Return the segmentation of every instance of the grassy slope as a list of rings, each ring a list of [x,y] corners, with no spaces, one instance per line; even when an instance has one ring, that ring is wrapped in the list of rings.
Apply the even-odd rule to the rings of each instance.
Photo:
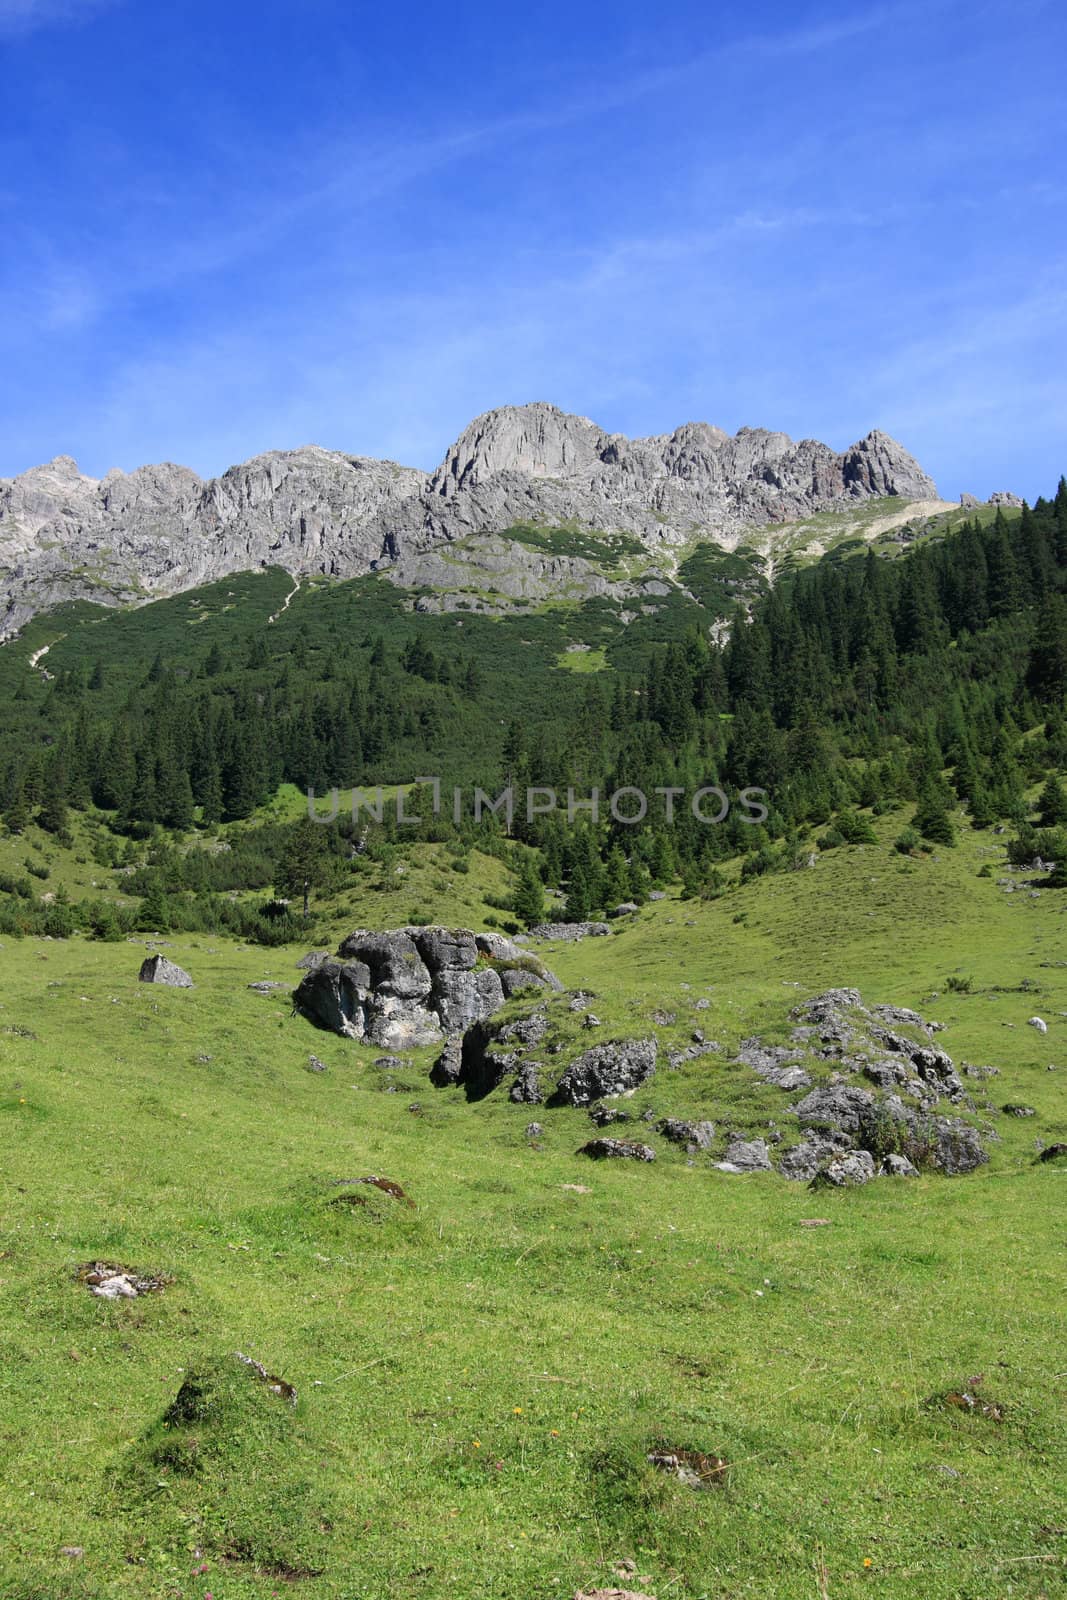
[[[1034,1141],[1066,1138],[1067,897],[1008,895],[975,874],[997,841],[978,835],[932,862],[900,862],[886,847],[901,819],[883,819],[883,844],[832,853],[812,872],[762,880],[709,905],[663,901],[617,935],[552,952],[562,978],[593,990],[606,1031],[647,1031],[652,1005],[677,1013],[663,1035],[685,1037],[694,1024],[728,1045],[754,1028],[780,1028],[789,1003],[829,983],[855,983],[870,998],[922,1005],[949,1025],[943,1041],[955,1058],[999,1064],[991,1100],[1034,1104],[1036,1120],[1002,1119],[991,1166],[964,1180],[931,1178],[818,1197],[774,1177],[728,1178],[662,1144],[655,1167],[593,1166],[573,1153],[590,1129],[580,1112],[535,1110],[546,1131],[537,1149],[523,1135],[529,1109],[429,1088],[426,1050],[396,1074],[372,1066],[375,1053],[315,1032],[247,983],[292,976],[295,955],[183,938],[170,951],[198,980],[191,993],[138,986],[138,947],[23,940],[0,952],[0,1126],[3,1143],[0,1334],[4,1389],[1,1590],[5,1597],[274,1595],[288,1569],[324,1569],[292,1590],[312,1597],[565,1596],[631,1557],[659,1600],[730,1596],[805,1597],[857,1595],[958,1597],[1051,1595],[1063,1578],[1063,1320],[1058,1213],[1067,1173],[1032,1163]],[[189,1478],[158,1467],[159,1418],[190,1367],[240,1348],[297,1384],[301,1402],[290,1423],[226,1438],[219,1459]],[[631,1105],[727,1117],[738,1128],[760,1108],[713,1059],[658,1076]],[[115,1306],[96,1301],[70,1279],[75,1265],[98,1255],[176,1275],[165,1296]],[[656,1435],[733,1461],[728,1487],[696,1495],[642,1464]],[[336,1208],[329,1180],[380,1172],[402,1182],[419,1207]],[[926,1408],[925,1397],[982,1373],[1005,1422]],[[351,919],[388,924],[401,892],[351,907]],[[956,968],[975,978],[973,994],[928,998]],[[1047,1038],[1024,1026],[1035,1010],[1050,1022]],[[330,1065],[325,1075],[304,1071],[309,1049]]]

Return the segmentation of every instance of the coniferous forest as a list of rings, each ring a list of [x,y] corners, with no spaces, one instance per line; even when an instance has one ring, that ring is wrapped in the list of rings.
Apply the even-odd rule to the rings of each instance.
[[[1056,773],[1067,764],[1067,481],[1052,498],[918,545],[896,560],[869,552],[788,572],[748,610],[738,607],[723,645],[711,643],[706,611],[674,602],[653,622],[625,626],[606,602],[502,617],[418,616],[381,579],[320,589],[310,610],[276,631],[226,604],[226,633],[197,651],[197,628],[154,630],[145,620],[180,604],[166,601],[140,612],[71,617],[66,657],[57,643],[47,677],[6,648],[0,814],[13,834],[34,823],[62,840],[76,811],[103,815],[108,828],[95,847],[104,866],[126,865],[144,926],[225,927],[267,941],[292,936],[291,913],[270,897],[307,880],[341,882],[351,854],[404,838],[432,838],[509,854],[505,831],[537,853],[520,866],[516,916],[530,921],[541,909],[532,880],[565,893],[565,915],[578,919],[678,879],[689,894],[715,894],[723,860],[742,855],[744,876],[793,867],[805,853],[870,837],[869,812],[915,806],[898,848],[951,847],[961,813],[976,827],[1011,824],[1017,856],[1062,859],[1067,807]],[[734,808],[721,826],[704,825],[682,804],[670,826],[655,808],[635,827],[581,811],[574,827],[561,814],[473,820],[469,790],[553,786],[560,795],[710,786],[765,789],[769,816],[755,827]],[[283,782],[316,791],[403,784],[427,774],[466,788],[461,820],[411,803],[419,825],[340,816],[310,841],[307,824],[265,823],[232,839],[227,851],[178,850],[180,837],[251,818]],[[0,883],[0,927],[9,932],[89,926],[105,937],[125,925],[107,906],[40,905],[29,877]],[[578,629],[607,670],[565,671],[557,655]],[[232,889],[261,889],[269,898],[254,908],[221,898]],[[1036,812],[1024,796],[1037,781],[1046,784]]]

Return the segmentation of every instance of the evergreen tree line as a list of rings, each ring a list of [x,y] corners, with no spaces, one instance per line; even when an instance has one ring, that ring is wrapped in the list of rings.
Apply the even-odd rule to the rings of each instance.
[[[915,836],[950,845],[953,810],[963,805],[976,827],[1009,820],[1021,831],[1052,827],[1027,811],[1025,789],[1067,766],[1067,485],[1011,520],[1000,512],[890,560],[874,555],[822,563],[787,575],[747,613],[739,611],[722,648],[697,629],[650,652],[643,671],[592,674],[583,688],[562,671],[547,680],[542,710],[501,724],[502,685],[486,681],[475,659],[437,654],[416,637],[395,651],[384,636],[366,640],[355,662],[332,662],[324,682],[301,671],[301,639],[279,663],[258,637],[236,671],[215,646],[193,674],[157,660],[124,705],[105,716],[93,711],[91,688],[107,671],[95,666],[86,682],[54,684],[44,731],[27,712],[0,773],[0,811],[15,834],[32,820],[63,838],[71,809],[105,811],[114,834],[139,839],[247,818],[285,781],[317,790],[408,779],[420,771],[449,776],[434,752],[458,730],[485,751],[484,788],[552,786],[561,794],[636,788],[761,787],[769,793],[770,816],[762,827],[747,825],[735,809],[718,828],[700,823],[683,803],[669,825],[655,807],[637,828],[610,819],[571,825],[559,814],[527,820],[520,805],[511,832],[530,848],[541,886],[566,887],[568,915],[580,916],[679,877],[690,892],[714,892],[722,859],[745,852],[748,873],[792,864],[813,827],[826,847],[864,838],[863,812],[913,802]],[[452,822],[447,810],[412,829],[385,820],[381,836],[485,842],[487,826]],[[336,856],[355,831],[342,817],[325,857]],[[532,868],[520,873],[528,911],[535,899]],[[285,846],[278,842],[273,855],[276,880]],[[208,886],[186,884],[182,892],[204,896]]]

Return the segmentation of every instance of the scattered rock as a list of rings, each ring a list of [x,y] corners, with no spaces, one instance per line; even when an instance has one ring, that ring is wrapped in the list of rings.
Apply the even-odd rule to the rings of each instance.
[[[628,1122],[632,1120],[632,1112],[619,1108],[595,1104],[589,1108],[588,1115],[596,1127],[603,1127],[620,1122]]]
[[[656,1598],[645,1593],[627,1589],[613,1588],[596,1588],[576,1592],[572,1600],[656,1600]]]
[[[68,1559],[74,1560],[83,1559],[85,1552],[83,1547],[75,1545],[66,1545],[59,1548],[59,1554]]]
[[[267,980],[252,983],[247,986],[249,990],[262,995],[268,995],[288,987],[285,983]]]
[[[383,1055],[375,1059],[373,1064],[375,1068],[383,1070],[394,1070],[403,1068],[407,1064],[402,1057],[391,1055]]]
[[[572,1061],[560,1078],[551,1103],[585,1106],[598,1099],[627,1092],[645,1082],[655,1071],[657,1045],[654,1038],[606,1042],[593,1047]]]
[[[644,1162],[651,1162],[655,1160],[655,1151],[648,1145],[634,1141],[619,1140],[606,1137],[599,1137],[587,1142],[577,1153],[586,1155],[594,1159],[613,1158],[626,1158]]]
[[[658,1131],[671,1142],[681,1144],[692,1150],[708,1150],[714,1141],[716,1131],[714,1124],[707,1120],[694,1122],[673,1118],[663,1118],[657,1124]]]
[[[533,1139],[539,1138],[543,1135],[544,1131],[543,1125],[535,1120],[526,1125],[524,1132],[527,1137]]]
[[[717,1041],[703,1040],[685,1047],[669,1052],[667,1057],[668,1065],[671,1069],[675,1069],[686,1062],[712,1054],[721,1052],[722,1047]]]
[[[875,1178],[875,1167],[873,1158],[867,1150],[857,1150],[844,1153],[833,1158],[811,1180],[811,1188],[832,1187],[841,1188],[865,1184]]]
[[[847,1147],[847,1140],[841,1133],[835,1136],[809,1133],[801,1143],[783,1153],[779,1160],[778,1169],[782,1176],[792,1181],[810,1182],[825,1162],[842,1151],[842,1146]]]
[[[811,1076],[797,1063],[802,1055],[800,1051],[780,1046],[764,1046],[758,1038],[743,1041],[734,1062],[748,1067],[765,1081],[783,1090],[793,1091],[811,1087]]]
[[[918,1176],[918,1169],[905,1156],[895,1153],[890,1153],[885,1157],[879,1170],[879,1176],[900,1177],[905,1178]]]
[[[766,1142],[762,1138],[748,1141],[736,1139],[727,1146],[723,1160],[715,1164],[718,1170],[734,1174],[771,1170],[771,1161]]]
[[[518,1063],[513,1082],[509,1091],[509,1098],[513,1103],[542,1104],[545,1098],[541,1083],[542,1064],[536,1061],[526,1060]]]
[[[392,1198],[403,1203],[411,1209],[415,1209],[415,1203],[399,1183],[384,1177],[373,1175],[369,1175],[354,1179],[345,1179],[335,1180],[335,1187],[344,1187],[360,1185],[373,1187],[388,1195]]]
[[[1032,1027],[1040,1033],[1045,1034],[1048,1030],[1048,1025],[1040,1016],[1035,1016],[1028,1019],[1028,1025]]]
[[[831,1225],[830,1219],[822,1218],[810,1218],[808,1219],[800,1219],[799,1224],[800,1226],[809,1228],[826,1226]]]
[[[705,1489],[723,1484],[729,1466],[724,1459],[716,1455],[707,1455],[702,1452],[672,1447],[662,1447],[649,1452],[646,1458],[649,1463],[663,1471],[668,1472],[686,1486],[698,1489]]]
[[[608,923],[602,922],[586,921],[571,923],[546,923],[535,926],[529,930],[531,937],[542,940],[566,941],[568,942],[580,940],[586,937],[597,937],[610,935],[612,931]]]
[[[1037,1160],[1042,1163],[1049,1163],[1067,1158],[1067,1143],[1059,1142],[1046,1147],[1040,1151]]]
[[[175,987],[189,988],[193,987],[193,980],[183,969],[162,955],[156,954],[145,959],[140,968],[139,981],[145,983],[152,983]]]
[[[1004,1420],[1004,1408],[1000,1403],[981,1398],[972,1391],[977,1380],[971,1380],[970,1386],[957,1390],[951,1390],[929,1397],[926,1402],[927,1406],[958,1411],[968,1415],[981,1416],[998,1423]]]
[[[971,1171],[988,1162],[988,1154],[983,1147],[978,1131],[972,1126],[958,1119],[936,1118],[933,1127],[932,1165],[949,1176],[956,1176]]]
[[[169,1274],[145,1274],[118,1264],[101,1261],[93,1261],[77,1269],[75,1276],[76,1280],[86,1285],[94,1296],[110,1300],[138,1298],[143,1295],[162,1292],[175,1281]]]
[[[1003,1113],[1017,1118],[1028,1118],[1036,1115],[1036,1111],[1033,1107],[1023,1104],[1010,1102],[1003,1104],[1002,1109]]]
[[[271,1373],[258,1361],[237,1351],[235,1355],[236,1360],[248,1367],[260,1381],[266,1385],[273,1393],[284,1399],[294,1408],[297,1404],[297,1393],[295,1387],[285,1380]],[[177,1399],[181,1399],[181,1390]]]
[[[573,993],[568,1003],[568,1009],[572,1012],[579,1012],[585,1009],[590,1001],[595,999],[596,995],[590,991],[578,990]]]
[[[822,1125],[853,1134],[858,1132],[862,1122],[875,1105],[874,1097],[869,1091],[836,1082],[818,1087],[792,1108],[794,1113],[803,1124]]]
[[[617,918],[634,915],[638,913],[640,907],[633,901],[621,903],[611,908],[608,914],[613,918]]]
[[[307,1066],[306,1070],[313,1073],[320,1073],[328,1071],[327,1064],[314,1054],[310,1054],[308,1058]]]

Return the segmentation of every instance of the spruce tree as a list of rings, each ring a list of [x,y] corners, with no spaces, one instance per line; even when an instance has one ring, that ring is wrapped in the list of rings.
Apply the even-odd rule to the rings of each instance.
[[[929,842],[952,847],[955,843],[955,833],[943,785],[929,779],[920,793],[918,806],[911,825]]]
[[[524,853],[519,869],[519,881],[513,901],[513,910],[516,917],[528,927],[533,926],[544,919],[544,891],[535,856],[531,853]]]
[[[1067,823],[1067,795],[1057,776],[1053,774],[1049,776],[1038,799],[1038,819],[1041,826],[1047,828],[1060,827]]]

